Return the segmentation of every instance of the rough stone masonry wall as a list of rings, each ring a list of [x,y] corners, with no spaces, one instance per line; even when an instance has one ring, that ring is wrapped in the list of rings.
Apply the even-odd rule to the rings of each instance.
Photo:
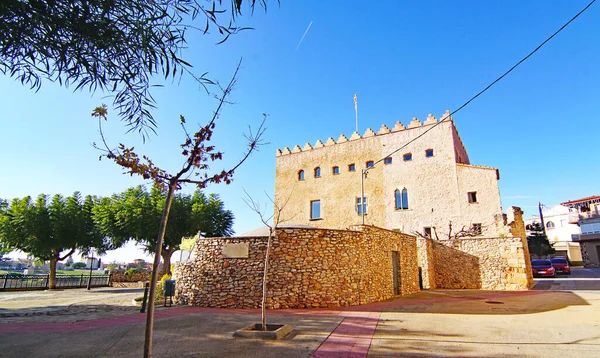
[[[531,288],[529,271],[530,267],[526,258],[522,238],[467,238],[452,240],[432,241],[432,251],[433,261],[429,268],[433,273],[435,285],[431,287],[445,289],[461,289],[465,288],[491,290],[525,290]]]
[[[419,292],[418,278],[416,239],[412,236],[368,226],[362,226],[355,230],[341,230],[294,228],[279,229],[272,242],[269,262],[267,308],[304,308],[348,306],[385,300],[394,297],[392,262],[392,251],[398,251],[400,256],[400,283],[401,295]],[[174,276],[177,280],[176,302],[207,307],[246,308],[260,308],[262,273],[267,237],[248,238],[218,238],[202,239],[197,242],[193,258],[186,263],[176,265]],[[248,258],[223,258],[222,251],[224,244],[248,243]]]

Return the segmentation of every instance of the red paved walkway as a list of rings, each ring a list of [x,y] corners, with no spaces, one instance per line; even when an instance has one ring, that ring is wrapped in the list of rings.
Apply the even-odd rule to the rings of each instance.
[[[312,357],[316,358],[343,357],[353,358],[366,357],[381,314],[378,312],[365,312],[361,315],[355,315],[345,318],[338,326],[313,354]]]
[[[447,302],[479,299],[483,297],[487,299],[507,296],[506,292],[500,293],[483,293],[472,296],[431,298],[387,301],[340,309],[300,309],[270,310],[270,314],[275,315],[337,316],[345,317],[342,321],[314,353],[312,357],[349,357],[353,358],[366,357],[381,313],[393,307],[420,305],[424,303]],[[52,332],[56,333],[84,331],[111,327],[133,323],[140,323],[145,321],[145,314],[132,314],[92,320],[72,322],[22,323],[0,323],[0,334],[13,333],[39,333]],[[260,314],[260,309],[228,309],[193,307],[179,307],[170,309],[155,311],[155,319],[172,317],[194,313],[233,314]],[[520,292],[511,292],[510,296],[533,295],[543,293],[543,291],[524,291]]]

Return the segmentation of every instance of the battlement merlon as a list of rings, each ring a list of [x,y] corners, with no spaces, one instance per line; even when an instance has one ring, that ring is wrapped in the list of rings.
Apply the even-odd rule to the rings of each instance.
[[[370,128],[368,128],[362,136],[357,132],[352,133],[349,139],[342,133],[336,142],[331,136],[323,143],[320,139],[312,146],[307,142],[302,149],[299,145],[295,145],[291,151],[288,147],[276,150],[276,156],[288,155],[293,153],[297,153],[312,150],[326,146],[330,146],[351,141],[360,140],[366,138],[378,136],[427,126],[436,124],[440,122],[449,121],[453,120],[450,115],[450,111],[446,110],[439,121],[436,117],[431,114],[430,113],[422,124],[418,118],[414,117],[406,128],[400,121],[397,121],[393,128],[390,130],[388,126],[383,124],[377,133]]]

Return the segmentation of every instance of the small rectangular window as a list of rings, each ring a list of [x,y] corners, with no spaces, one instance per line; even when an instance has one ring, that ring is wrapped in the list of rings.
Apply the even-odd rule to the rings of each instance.
[[[355,164],[353,163],[354,164],[349,164],[348,169],[348,170],[352,172],[355,171]]]
[[[384,160],[384,164],[387,165],[392,164],[392,157],[386,157]]]
[[[340,173],[339,168],[340,167],[334,166],[332,169],[333,174],[336,175]]]
[[[370,160],[371,161],[367,161],[366,164],[366,168],[370,168],[374,166],[374,161]]]
[[[320,200],[315,200],[310,202],[311,208],[311,212],[310,214],[311,220],[321,219],[320,210]]]
[[[482,231],[482,224],[480,223],[474,223],[473,225],[472,223],[472,228],[473,232],[477,235],[481,235]]]
[[[428,149],[425,151],[426,157],[433,157],[434,152],[433,149]]]
[[[468,192],[468,197],[469,203],[477,203],[477,192]]]
[[[431,238],[432,236],[432,231],[431,227],[424,227],[424,236]]]
[[[403,155],[403,160],[406,161],[411,161],[412,159],[412,153],[407,153]]]
[[[367,199],[368,198],[364,197],[362,199],[362,201],[360,197],[356,198],[356,210],[359,215],[363,215],[363,211],[365,215],[368,213],[367,203]]]

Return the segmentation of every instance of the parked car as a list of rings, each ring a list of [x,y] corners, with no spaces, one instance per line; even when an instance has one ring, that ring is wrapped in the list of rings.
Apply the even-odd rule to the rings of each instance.
[[[531,265],[532,263],[533,277],[556,277],[556,271],[552,264],[550,260],[544,259],[538,259],[536,260],[532,260]]]
[[[552,265],[555,269],[556,273],[563,273],[569,275],[571,274],[570,266],[568,261],[565,257],[561,257],[557,256],[550,259]]]

